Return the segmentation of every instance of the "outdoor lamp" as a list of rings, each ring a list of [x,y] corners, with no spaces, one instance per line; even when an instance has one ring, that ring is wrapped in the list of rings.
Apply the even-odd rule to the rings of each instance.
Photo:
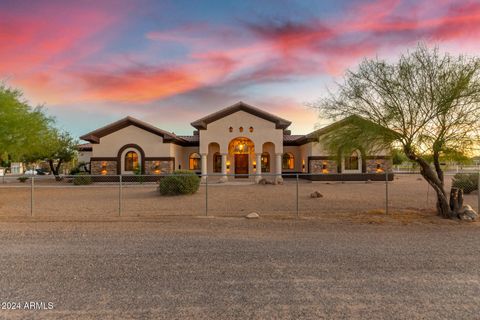
[[[107,170],[106,166],[107,168],[107,164],[106,162],[102,162],[102,168],[101,173],[102,175],[106,175],[107,174]]]
[[[228,172],[230,169],[230,161],[227,161],[226,164],[226,168]]]
[[[257,170],[256,169],[256,161],[253,161],[253,169]]]

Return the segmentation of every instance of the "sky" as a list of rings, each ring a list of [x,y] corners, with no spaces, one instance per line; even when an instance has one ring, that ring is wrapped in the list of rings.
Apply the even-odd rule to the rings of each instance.
[[[480,47],[480,0],[383,0],[288,1],[284,0],[201,1],[191,0],[130,0],[75,1],[57,0],[0,0],[0,81],[23,90],[26,99],[33,105],[45,105],[49,114],[57,118],[59,126],[77,136],[129,115],[177,134],[193,134],[190,122],[242,100],[293,122],[290,128],[294,134],[304,134],[325,123],[313,109],[306,107],[306,103],[326,95],[342,78],[347,69],[354,69],[362,59],[376,57],[393,59],[422,42],[452,53],[478,54]]]

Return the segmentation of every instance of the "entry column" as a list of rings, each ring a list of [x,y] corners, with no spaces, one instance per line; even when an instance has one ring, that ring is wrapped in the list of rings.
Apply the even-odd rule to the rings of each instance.
[[[201,176],[201,181],[205,183],[207,179],[207,153],[202,153],[201,156],[201,172],[202,178]]]
[[[256,175],[255,179],[256,183],[260,183],[258,182],[262,179],[261,172],[261,155],[263,154],[259,153],[257,153],[255,154],[256,158]]]
[[[226,165],[227,159],[227,155],[226,153],[222,153],[221,156],[221,168],[222,176],[219,181],[220,182],[226,182],[228,181],[227,172],[227,163]]]
[[[283,183],[283,179],[281,175],[282,173],[282,158],[283,154],[281,153],[276,153],[276,161],[275,170],[276,175],[275,180],[276,183]]]

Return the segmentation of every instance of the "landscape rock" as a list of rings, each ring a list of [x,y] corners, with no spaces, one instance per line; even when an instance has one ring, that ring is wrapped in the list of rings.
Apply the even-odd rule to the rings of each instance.
[[[311,196],[309,197],[314,198],[322,198],[323,196],[320,192],[316,191],[315,191],[309,195]]]
[[[464,205],[461,210],[458,211],[458,218],[463,221],[467,221],[472,222],[478,220],[478,213],[470,206],[468,205]]]
[[[259,214],[255,212],[252,212],[248,214],[245,217],[248,219],[257,219],[259,218]]]

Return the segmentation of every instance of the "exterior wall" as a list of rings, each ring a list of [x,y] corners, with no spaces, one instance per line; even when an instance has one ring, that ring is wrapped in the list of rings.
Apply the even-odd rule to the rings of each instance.
[[[284,146],[284,153],[290,153],[294,155],[294,169],[282,169],[283,172],[301,172],[302,170],[302,160],[303,158],[301,150],[301,146]],[[282,162],[283,164],[283,159]]]
[[[172,156],[170,143],[163,143],[163,138],[159,136],[144,130],[132,125],[119,130],[101,138],[99,144],[93,144],[92,149],[92,157],[108,157],[117,156],[118,151],[126,144],[138,144],[144,151],[146,157],[170,157]]]
[[[90,151],[79,151],[78,154],[77,159],[78,157],[78,162],[82,162],[86,163],[90,162],[90,158],[92,157],[92,152]]]
[[[102,173],[102,169],[103,163],[107,163],[106,164],[107,175],[116,175],[117,173],[117,161],[115,160],[111,160],[101,161],[93,160],[95,161],[91,161],[90,166],[91,174],[94,175],[101,175]]]
[[[365,160],[366,162],[366,172],[369,173],[376,173],[377,171],[377,165],[380,165],[380,169],[384,171],[386,170],[391,172],[392,168],[392,160],[391,158],[387,158],[369,159],[369,157]]]
[[[158,162],[158,166],[160,171],[160,173],[172,173],[174,169],[174,160],[172,159],[170,160],[146,160],[145,163],[145,174],[157,174],[159,173],[155,172],[156,163]]]
[[[334,173],[338,173],[338,164],[336,160],[328,159],[323,160],[321,159],[310,159],[309,162],[309,172],[315,174],[319,174],[326,173],[322,172],[324,163],[326,166],[326,170],[328,170],[327,174],[328,172],[329,174]]]
[[[240,137],[245,137],[253,141],[255,148],[255,152],[261,149],[263,144],[267,142],[272,142],[275,146],[275,152],[279,153],[283,153],[283,129],[276,129],[274,123],[255,116],[249,113],[243,111],[239,111],[209,124],[208,123],[207,130],[200,130],[200,153],[208,153],[208,145],[212,142],[217,142],[220,146],[220,153],[228,153],[228,146],[231,140]],[[251,134],[248,129],[252,126],[254,130]],[[229,132],[229,127],[233,127],[233,132]],[[238,131],[240,127],[243,127],[243,132]]]

